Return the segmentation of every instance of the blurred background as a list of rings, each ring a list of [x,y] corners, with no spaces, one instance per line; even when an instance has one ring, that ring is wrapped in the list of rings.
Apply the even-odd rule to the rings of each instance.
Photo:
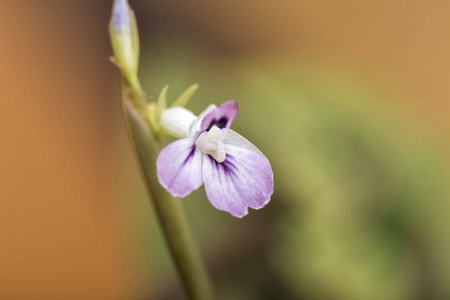
[[[201,188],[182,201],[215,286],[218,299],[450,299],[450,220],[449,216],[450,88],[450,1],[401,0],[361,1],[350,0],[210,1],[129,0],[137,15],[141,41],[141,81],[150,95],[157,95],[166,84],[170,84],[168,98],[174,100],[189,84],[200,83],[200,89],[187,107],[197,114],[211,103],[219,104],[231,98],[239,103],[240,115],[232,127],[257,145],[271,161],[275,175],[275,192],[268,206],[239,220],[212,207]],[[0,299],[185,299],[145,191],[127,138],[120,110],[119,71],[107,60],[111,53],[107,28],[113,1],[0,1],[0,101],[2,109],[0,123]]]

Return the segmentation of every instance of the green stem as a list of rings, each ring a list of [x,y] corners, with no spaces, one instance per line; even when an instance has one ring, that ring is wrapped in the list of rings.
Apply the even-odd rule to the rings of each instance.
[[[156,160],[159,153],[163,147],[162,141],[155,135],[146,119],[145,110],[145,101],[143,98],[144,93],[141,90],[137,91],[126,79],[122,79],[122,96],[123,110],[131,142],[136,154],[146,185],[149,194],[151,198],[163,230],[165,238],[189,299],[202,300],[207,300],[212,299],[210,286],[208,277],[193,240],[180,200],[170,195],[159,183],[156,176]]]

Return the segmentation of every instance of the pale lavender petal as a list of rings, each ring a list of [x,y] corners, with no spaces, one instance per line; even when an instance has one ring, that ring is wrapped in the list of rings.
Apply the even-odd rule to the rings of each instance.
[[[229,129],[233,121],[238,115],[238,106],[236,102],[232,101],[229,101],[224,103],[219,107],[215,109],[210,112],[203,118],[200,129],[197,133],[195,137],[197,138],[202,132],[208,131],[213,127],[211,126],[216,126],[221,129]]]
[[[269,201],[274,189],[273,172],[270,164],[266,157],[250,150],[231,145],[225,145],[226,159],[223,163],[217,163],[215,159],[209,155],[203,155],[203,160],[202,175],[207,196],[214,207],[220,210],[228,211],[232,215],[236,217],[244,217],[248,212],[248,207],[255,209],[259,209],[266,205]]]
[[[157,159],[157,175],[160,183],[165,188],[174,196],[180,197],[184,197],[201,186],[202,184],[202,155],[200,151],[196,149],[193,138],[191,137],[177,140],[165,147],[160,153]]]

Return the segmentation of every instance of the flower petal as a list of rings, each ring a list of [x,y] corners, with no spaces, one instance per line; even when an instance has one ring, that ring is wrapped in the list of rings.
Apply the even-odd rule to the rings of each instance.
[[[182,107],[172,107],[163,110],[161,114],[161,126],[167,131],[177,137],[190,137],[190,126],[193,121],[197,118],[192,112]]]
[[[220,163],[224,161],[226,157],[226,154],[224,148],[224,132],[215,126],[213,126],[209,131],[201,134],[195,142],[196,146],[202,153],[211,155],[216,161]]]
[[[157,159],[157,175],[160,183],[165,188],[174,196],[180,197],[184,197],[191,193],[202,185],[202,155],[200,151],[196,149],[193,137],[176,140],[162,150]]]
[[[208,155],[203,155],[203,160],[202,175],[207,196],[214,207],[220,210],[228,211],[232,215],[236,217],[244,217],[248,212],[248,207],[255,209],[259,209],[266,205],[269,201],[274,189],[273,172],[270,164],[266,157],[247,149],[231,145],[225,145],[225,150],[227,154],[226,159],[223,163],[219,163],[212,157]]]
[[[224,138],[224,144],[227,144],[237,146],[237,147],[246,149],[261,155],[264,156],[264,155],[258,148],[245,138],[244,137],[233,130],[229,129]]]
[[[215,104],[210,104],[191,124],[189,129],[192,137],[193,136],[194,136],[200,129],[204,117],[214,110],[218,108],[217,107]]]
[[[202,121],[200,130],[196,134],[196,138],[202,133],[210,130],[214,125],[221,129],[229,129],[233,121],[238,115],[238,106],[236,102],[232,101],[227,102],[223,103],[220,107],[215,109],[210,112],[204,117]]]

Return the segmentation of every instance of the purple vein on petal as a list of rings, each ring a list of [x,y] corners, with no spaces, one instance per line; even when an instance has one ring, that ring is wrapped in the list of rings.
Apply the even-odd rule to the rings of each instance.
[[[203,180],[205,184],[205,189],[208,197],[213,206],[220,210],[227,211],[237,217],[242,217],[248,213],[248,207],[255,209],[261,208],[268,203],[273,192],[273,173],[269,161],[263,156],[249,150],[230,145],[226,145],[227,159],[222,163],[218,163],[212,158],[208,156],[204,156],[203,165]]]
[[[164,148],[159,155],[157,161],[157,173],[160,183],[173,195],[179,197],[183,197],[189,194],[194,190],[198,188],[202,185],[202,178],[201,174],[202,170],[202,153],[194,146],[194,139],[192,137],[176,140]]]
[[[195,137],[198,138],[203,132],[208,131],[214,126],[216,126],[220,129],[229,129],[231,125],[234,120],[238,115],[238,107],[236,102],[232,101],[227,101],[217,108],[208,113],[203,119],[201,125],[200,130],[196,133]]]
[[[183,165],[184,167],[195,154],[196,150],[195,145],[193,145],[192,147],[191,145],[191,150],[189,154],[186,158],[183,163]]]

